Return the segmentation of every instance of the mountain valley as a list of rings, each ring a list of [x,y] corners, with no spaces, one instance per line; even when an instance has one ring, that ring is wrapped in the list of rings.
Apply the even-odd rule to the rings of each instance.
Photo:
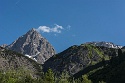
[[[30,29],[27,33],[20,37],[11,44],[9,45],[2,45],[0,48],[0,71],[2,72],[6,72],[9,70],[18,70],[21,68],[24,70],[29,71],[31,78],[27,78],[30,80],[35,80],[27,83],[83,83],[81,82],[88,83],[124,83],[125,81],[123,78],[125,77],[125,67],[124,69],[125,61],[125,47],[123,46],[116,45],[111,42],[103,42],[105,41],[99,42],[90,42],[84,43],[80,45],[74,45],[61,52],[57,54],[53,46],[48,42],[46,38],[42,37],[41,34],[34,29]]]

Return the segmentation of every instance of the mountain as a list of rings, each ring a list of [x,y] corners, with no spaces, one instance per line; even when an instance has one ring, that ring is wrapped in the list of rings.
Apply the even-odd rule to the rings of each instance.
[[[61,73],[62,72],[67,72],[72,76],[79,72],[80,71],[85,69],[90,66],[92,66],[96,64],[104,61],[108,62],[111,58],[112,57],[117,56],[118,54],[118,49],[103,47],[105,46],[96,46],[89,44],[80,44],[82,45],[77,46],[79,45],[75,45],[70,47],[64,51],[60,53],[53,56],[46,61],[43,65],[43,70],[45,71],[49,69],[50,68],[55,72]]]
[[[113,44],[115,43],[102,41],[100,42],[88,42],[84,44],[89,44],[97,46],[102,46],[110,48],[114,48],[119,49],[117,48],[122,48],[122,46],[118,45]]]
[[[4,49],[6,48],[0,47],[0,71],[4,72],[12,70],[17,70],[22,69],[20,70],[24,69],[22,70],[29,72],[33,77],[36,76],[34,77],[38,76],[39,73],[39,76],[42,71],[40,70],[42,70],[40,65],[36,62],[34,60],[30,59],[27,57],[23,55],[13,51],[8,50]]]
[[[112,58],[108,64],[108,65],[103,67],[100,69],[94,69],[91,71],[95,71],[90,73],[92,74],[89,74],[89,78],[94,82],[92,83],[98,83],[100,81],[104,81],[106,83],[125,83],[125,78],[124,80],[125,76],[125,48],[121,48],[123,49],[119,49],[118,52],[118,56]]]
[[[55,51],[51,44],[43,37],[42,37],[40,33],[39,33],[34,29],[32,29],[27,32],[27,33],[20,37],[11,44],[5,47],[7,48],[7,49],[15,51],[20,53],[30,58],[31,58],[41,64],[45,63],[44,62],[55,54]]]

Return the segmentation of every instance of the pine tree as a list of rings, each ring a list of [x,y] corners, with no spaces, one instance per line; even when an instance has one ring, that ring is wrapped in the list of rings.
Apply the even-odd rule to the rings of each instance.
[[[54,83],[55,81],[55,79],[53,71],[50,69],[45,73],[45,80],[44,78],[45,82],[50,83]]]
[[[82,78],[83,78],[82,82],[85,83],[93,83],[91,82],[93,81],[89,80],[87,75],[83,75]]]
[[[60,77],[59,80],[59,82],[57,83],[69,83],[68,78],[69,80],[69,76],[70,77],[66,71],[65,73],[63,72]]]

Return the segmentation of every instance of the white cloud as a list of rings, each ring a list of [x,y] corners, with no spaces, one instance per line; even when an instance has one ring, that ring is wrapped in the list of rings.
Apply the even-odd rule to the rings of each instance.
[[[50,32],[50,28],[46,26],[39,26],[39,28],[37,29],[35,29],[39,32],[43,31],[41,32],[45,32],[49,33]]]
[[[54,27],[50,28],[52,27],[44,26],[39,26],[36,30],[39,32],[44,32],[48,33],[52,32],[57,33],[61,33],[61,30],[64,29],[62,26],[55,24]]]
[[[68,24],[67,29],[70,30],[71,26],[69,25]]]
[[[72,30],[71,29],[71,26],[69,25],[67,25],[65,30],[68,31]]]
[[[62,26],[55,24],[55,27],[53,28],[51,28],[51,32],[61,33],[61,30],[64,28]]]
[[[39,26],[36,30],[39,32],[43,31],[41,32],[45,32],[49,33],[50,32],[50,28],[46,26]]]

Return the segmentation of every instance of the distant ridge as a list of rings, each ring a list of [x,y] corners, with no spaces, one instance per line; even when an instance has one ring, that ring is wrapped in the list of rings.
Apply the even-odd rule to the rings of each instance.
[[[113,44],[115,43],[102,41],[100,42],[87,42],[83,44],[89,44],[97,46],[102,46],[110,48],[114,48],[119,49],[117,48],[122,48],[124,46],[117,45]]]

